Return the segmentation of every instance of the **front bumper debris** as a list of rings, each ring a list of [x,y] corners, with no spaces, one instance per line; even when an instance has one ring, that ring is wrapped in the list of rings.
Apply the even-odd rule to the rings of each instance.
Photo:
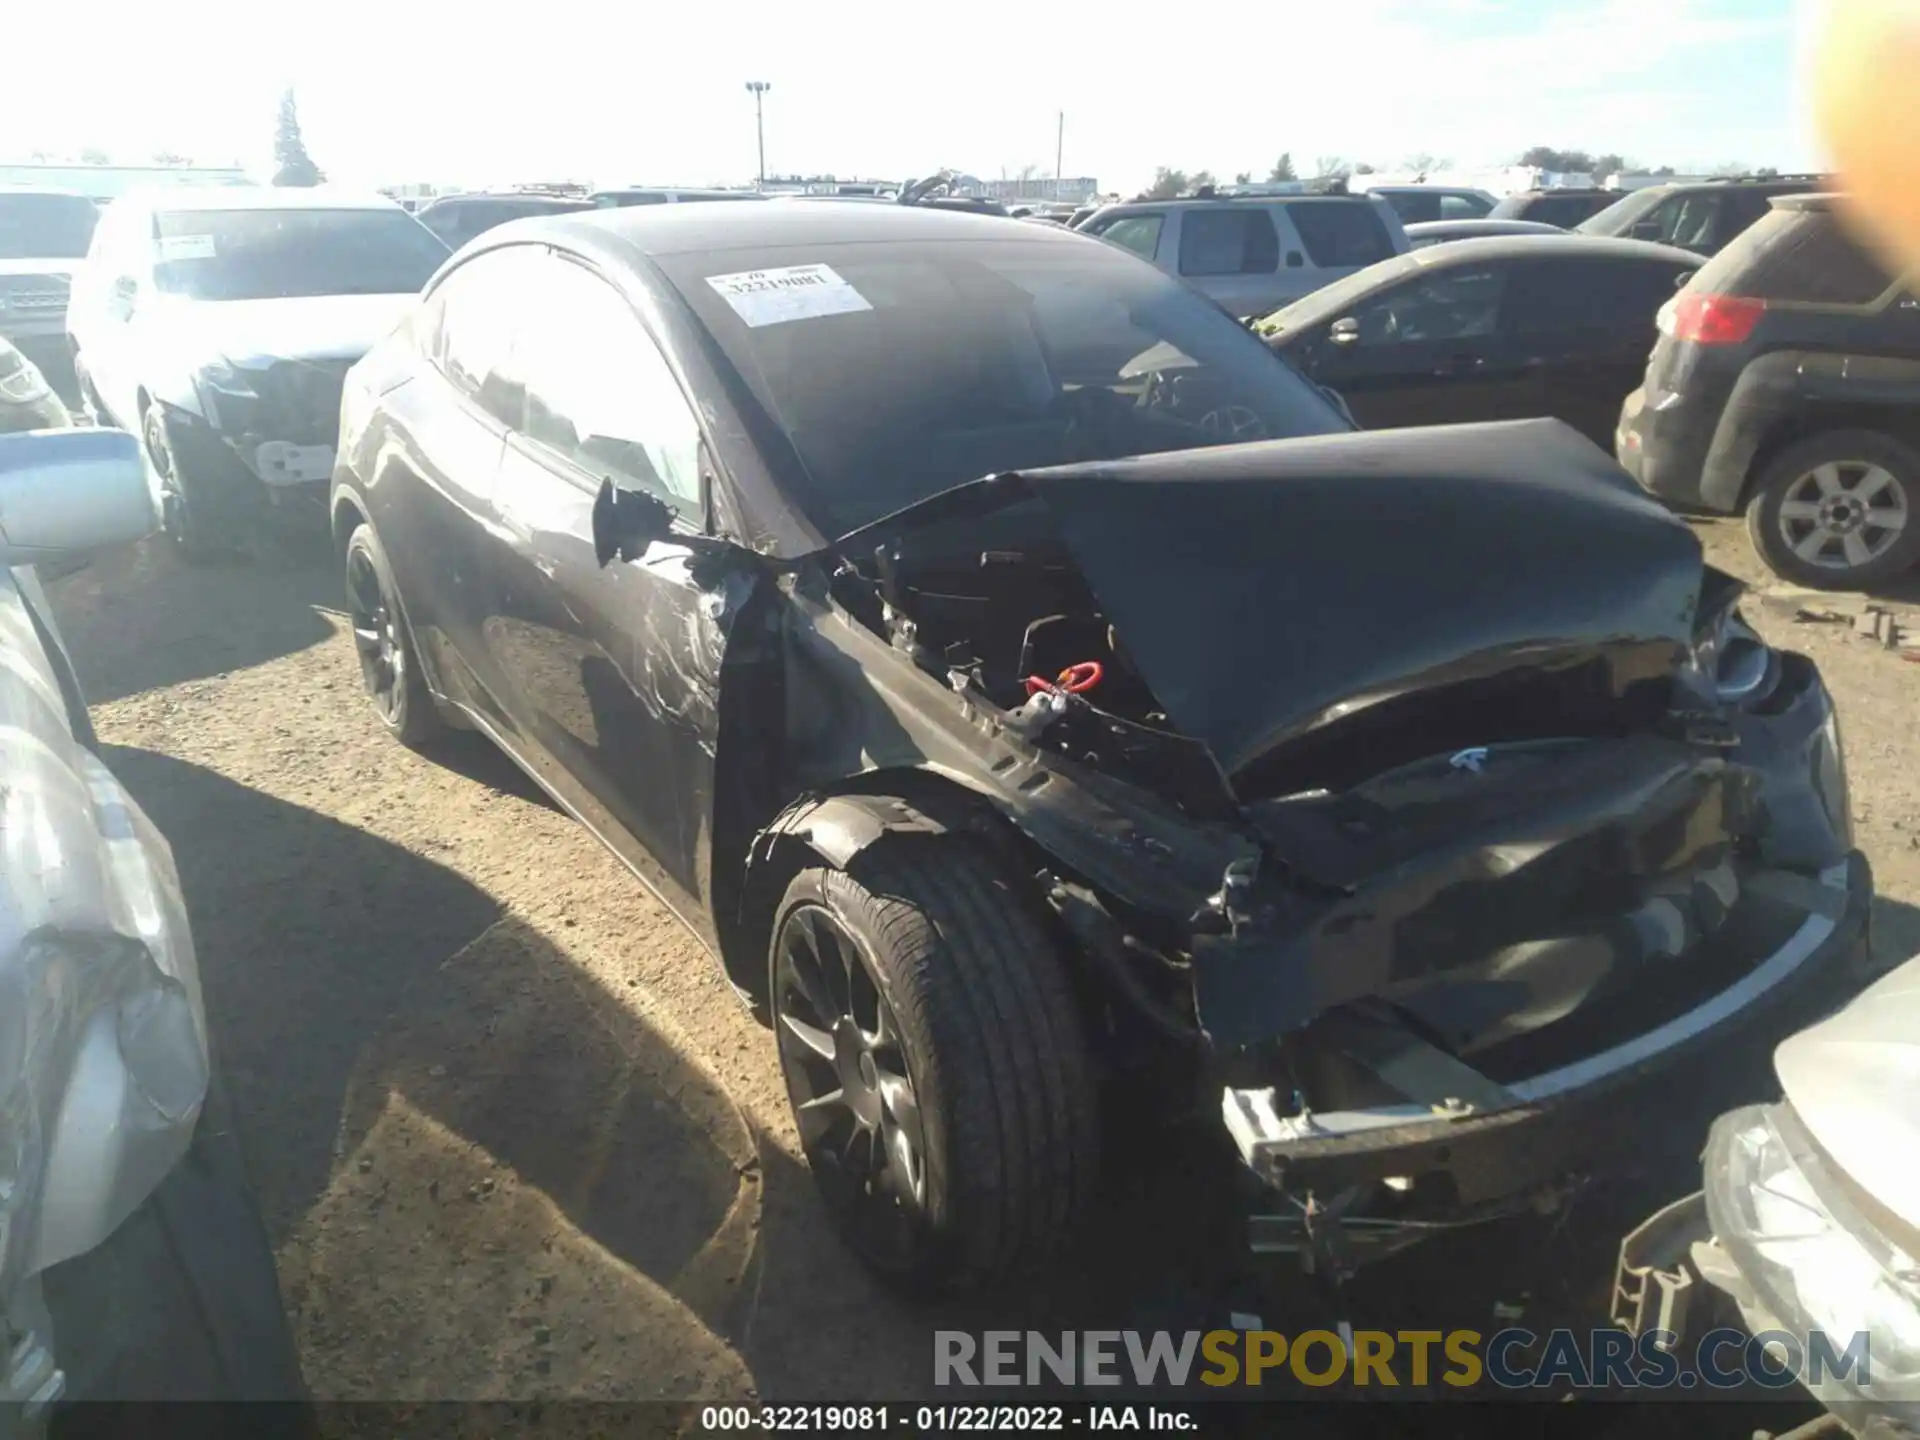
[[[1430,1214],[1411,1230],[1372,1213],[1376,1198],[1418,1193],[1438,1183],[1447,1200],[1440,1223],[1466,1223],[1519,1210],[1552,1195],[1560,1185],[1631,1156],[1648,1116],[1689,1070],[1724,1063],[1743,1045],[1770,1042],[1818,1016],[1868,976],[1871,876],[1865,857],[1854,854],[1814,876],[1762,887],[1776,903],[1801,905],[1804,917],[1782,943],[1731,985],[1644,1034],[1563,1066],[1502,1083],[1379,1019],[1363,1025],[1363,1043],[1384,1060],[1375,1071],[1403,1092],[1402,1102],[1331,1112],[1286,1113],[1289,1098],[1272,1088],[1224,1090],[1221,1112],[1246,1167],[1265,1185],[1297,1202],[1281,1213],[1253,1217],[1250,1238],[1255,1251],[1299,1254],[1312,1269],[1339,1271],[1412,1242],[1435,1223]]]

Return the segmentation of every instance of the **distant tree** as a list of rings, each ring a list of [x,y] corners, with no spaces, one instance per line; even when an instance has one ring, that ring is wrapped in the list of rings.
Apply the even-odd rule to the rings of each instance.
[[[1744,162],[1727,161],[1715,166],[1709,171],[1710,175],[1717,177],[1727,177],[1743,175],[1749,173],[1749,166]]]
[[[1251,172],[1242,170],[1234,175],[1234,184],[1239,185],[1247,185],[1251,183]]]
[[[1189,189],[1195,191],[1205,188],[1214,187],[1218,183],[1212,172],[1203,169],[1192,174],[1189,178]]]
[[[1524,152],[1518,161],[1521,165],[1559,173],[1609,173],[1622,167],[1617,156],[1604,156],[1597,160],[1587,151],[1570,149],[1564,150],[1548,146],[1535,146]]]
[[[276,186],[309,187],[320,185],[326,177],[307,153],[302,136],[294,92],[290,88],[283,93],[279,106],[274,149],[277,168],[271,182]]]
[[[1378,173],[1377,167],[1365,162],[1357,162],[1352,169],[1352,175],[1369,175]]]
[[[1442,170],[1452,163],[1449,159],[1423,152],[1408,156],[1405,162],[1407,168],[1421,174],[1425,174],[1438,170]]]
[[[1670,165],[1660,166],[1646,172],[1651,175],[1661,177],[1668,177],[1677,174],[1675,168]]]
[[[34,163],[46,163],[48,159],[47,152],[36,150],[29,154],[30,161]]]
[[[106,165],[110,163],[110,158],[106,152],[96,147],[85,147],[79,153],[81,163],[89,165]]]
[[[1602,177],[1625,172],[1629,169],[1629,162],[1622,156],[1616,153],[1610,153],[1596,157],[1591,164],[1591,172],[1598,177]]]
[[[1780,173],[1776,167],[1762,167],[1754,172],[1757,176],[1764,178],[1776,178]]]
[[[1016,174],[1016,178],[1023,182],[1032,180],[1040,174],[1040,168],[1037,163],[1029,162],[1020,166]]]
[[[1345,178],[1354,173],[1354,169],[1343,157],[1336,155],[1324,155],[1316,158],[1314,162],[1315,175],[1319,178]]]
[[[1291,152],[1283,152],[1271,168],[1267,178],[1269,182],[1279,182],[1292,181],[1299,178],[1291,157]]]
[[[163,166],[187,166],[193,164],[189,157],[165,150],[152,153],[151,158],[152,163]]]
[[[1188,189],[1188,177],[1185,171],[1162,166],[1156,168],[1153,182],[1139,197],[1146,200],[1162,200],[1174,198]]]

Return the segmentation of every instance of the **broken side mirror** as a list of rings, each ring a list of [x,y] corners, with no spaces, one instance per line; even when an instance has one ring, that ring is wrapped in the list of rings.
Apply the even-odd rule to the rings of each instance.
[[[596,563],[604,569],[615,557],[627,561],[639,559],[652,543],[671,537],[676,512],[669,504],[643,491],[619,489],[610,480],[604,480],[593,504],[591,520]]]
[[[1358,320],[1352,317],[1344,317],[1333,322],[1328,333],[1328,342],[1340,346],[1349,346],[1357,343],[1360,337],[1360,328]]]

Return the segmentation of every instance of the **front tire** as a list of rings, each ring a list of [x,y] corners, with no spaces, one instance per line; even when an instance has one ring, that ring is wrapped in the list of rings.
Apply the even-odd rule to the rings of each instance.
[[[158,403],[148,406],[142,424],[146,457],[157,478],[164,531],[180,556],[191,564],[202,564],[230,553],[228,547],[220,544],[214,531],[204,487],[196,483],[179,464],[179,452],[172,431]]]
[[[405,745],[418,750],[439,738],[445,730],[423,676],[411,632],[402,610],[389,562],[371,525],[363,522],[352,532],[344,551],[345,586],[350,621],[366,690],[385,728]]]
[[[1889,436],[1869,430],[1838,430],[1811,437],[1781,451],[1760,473],[1745,514],[1750,538],[1758,554],[1776,573],[1799,584],[1822,589],[1868,588],[1884,584],[1920,562],[1920,454]]]
[[[1061,954],[1028,900],[968,842],[943,838],[884,841],[861,853],[850,872],[818,866],[796,875],[776,912],[770,956],[771,1002],[780,1059],[802,1144],[830,1217],[851,1248],[884,1279],[913,1292],[989,1285],[1047,1259],[1068,1234],[1098,1178],[1097,1101],[1088,1049]]]

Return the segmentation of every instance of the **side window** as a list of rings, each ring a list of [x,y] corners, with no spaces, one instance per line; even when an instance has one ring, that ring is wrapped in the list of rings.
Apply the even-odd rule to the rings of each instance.
[[[522,293],[521,280],[535,256],[530,247],[514,247],[486,253],[452,271],[428,299],[429,315],[421,330],[433,361],[453,385],[501,423],[517,429],[524,421],[524,388],[517,378],[513,357],[516,324]]]
[[[1398,192],[1388,196],[1388,202],[1404,224],[1428,222],[1450,217],[1446,213],[1441,198],[1433,194]]]
[[[1322,268],[1359,268],[1393,257],[1395,248],[1383,221],[1372,202],[1327,200],[1290,204],[1285,208],[1314,266]]]
[[[1682,247],[1707,248],[1715,244],[1723,197],[1717,194],[1694,193],[1674,196],[1663,203],[1644,221],[1634,227],[1633,236]]]
[[[609,284],[573,262],[547,256],[541,260],[516,362],[527,380],[526,435],[593,474],[609,478],[623,488],[647,490],[670,502],[696,523],[704,516],[699,458],[702,439],[696,417],[660,351],[626,300]]]
[[[1427,274],[1370,299],[1350,312],[1359,325],[1359,344],[1367,346],[1451,341],[1492,335],[1497,325],[1507,273],[1501,266],[1458,267]]]
[[[1131,251],[1150,261],[1155,257],[1164,221],[1160,214],[1123,216],[1112,221],[1094,233],[1101,238]]]
[[[1179,273],[1184,276],[1210,276],[1272,273],[1278,268],[1279,242],[1271,219],[1263,207],[1188,209],[1182,216],[1179,249]]]
[[[1468,196],[1448,194],[1441,197],[1439,207],[1439,218],[1443,220],[1470,219],[1484,218],[1490,208],[1485,203]]]
[[[1650,339],[1657,312],[1676,292],[1676,276],[1692,273],[1669,263],[1587,259],[1571,261],[1541,261],[1514,268],[1506,289],[1502,330],[1521,335],[1644,332]]]

